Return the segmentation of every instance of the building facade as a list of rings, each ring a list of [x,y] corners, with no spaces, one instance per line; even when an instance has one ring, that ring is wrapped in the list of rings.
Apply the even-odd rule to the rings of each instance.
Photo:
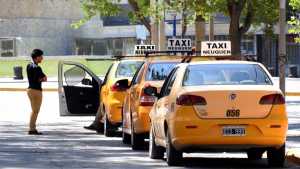
[[[82,14],[79,0],[4,0],[0,0],[0,40],[1,56],[27,56],[33,48],[40,48],[44,50],[46,55],[70,55],[74,54],[75,39],[78,37],[97,37],[97,32],[100,28],[96,26],[101,24],[94,21],[89,22],[86,26],[78,30],[74,30],[70,25],[82,18]]]
[[[95,17],[79,29],[72,29],[71,24],[81,19],[83,15],[80,5],[80,0],[0,0],[0,57],[19,56],[28,56],[33,48],[42,48],[47,56],[78,55],[125,55],[134,53],[134,45],[141,43],[139,35],[146,34],[148,40],[143,41],[143,43],[149,43],[149,33],[144,28],[139,25],[131,24],[127,15],[124,13],[114,17]],[[276,38],[268,39],[259,30],[250,29],[243,39],[241,44],[242,54],[247,55],[256,56],[258,60],[264,64],[276,75],[278,68],[277,55],[278,57],[278,41]],[[216,15],[215,20],[215,40],[228,40],[229,18],[220,15]],[[287,52],[289,65],[300,68],[300,45],[293,42],[288,35]],[[166,22],[165,31],[167,38],[172,38],[173,27],[171,22]],[[195,31],[194,26],[190,25],[187,30],[186,36],[194,40]],[[122,0],[120,4],[122,8],[129,10],[130,8],[126,0]],[[181,29],[179,21],[177,27],[177,34],[180,35]],[[209,30],[209,25],[206,23],[206,30]],[[300,75],[299,68],[296,72]]]

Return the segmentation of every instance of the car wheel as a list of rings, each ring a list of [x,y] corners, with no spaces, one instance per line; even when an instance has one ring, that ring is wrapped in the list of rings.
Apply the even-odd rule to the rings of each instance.
[[[110,123],[105,113],[104,126],[104,135],[108,137],[110,137],[114,136],[114,129],[113,131],[114,128],[112,124]]]
[[[125,133],[123,126],[122,129],[122,142],[125,144],[130,144],[131,142],[131,138],[129,134]]]
[[[166,143],[166,148],[167,164],[170,166],[175,166],[180,165],[181,161],[182,163],[183,153],[179,151],[178,151],[173,147],[170,136],[170,135],[169,131],[167,134]]]
[[[285,159],[285,144],[279,148],[275,149],[277,148],[271,148],[268,150],[267,151],[268,162],[270,166],[281,167],[285,166],[284,165]]]
[[[151,127],[150,131],[149,142],[149,157],[152,159],[163,159],[165,150],[163,147],[156,145],[155,140],[155,135],[154,135],[152,127]]]
[[[131,120],[131,142],[132,150],[142,150],[144,147],[144,136],[140,134],[136,134],[134,131],[133,123]]]
[[[99,134],[103,134],[104,132],[104,124],[103,123],[99,123],[99,128],[95,131]]]
[[[258,160],[262,159],[262,156],[265,151],[266,150],[256,149],[251,149],[247,151],[247,155],[249,160]]]

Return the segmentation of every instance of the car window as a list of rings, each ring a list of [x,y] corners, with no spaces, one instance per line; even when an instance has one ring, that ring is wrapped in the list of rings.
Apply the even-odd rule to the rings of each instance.
[[[187,68],[183,82],[184,87],[185,86],[210,85],[272,85],[272,83],[268,76],[260,66],[256,64],[202,64],[200,65],[191,65]]]
[[[136,84],[140,81],[141,77],[142,72],[143,73],[145,65],[143,64],[139,67],[142,67],[138,69],[135,74],[132,80],[131,86],[132,85]]]
[[[108,67],[108,71],[107,71],[103,81],[102,85],[106,84],[108,78],[108,74],[109,75],[112,68],[114,64],[111,64],[109,68]]]
[[[175,81],[176,77],[176,73],[178,68],[176,68],[172,70],[166,79],[163,85],[161,91],[161,95],[160,93],[161,97],[163,97],[169,95],[172,87]]]
[[[121,62],[120,62],[117,68],[116,75],[117,78],[124,77],[133,77],[136,72],[141,66],[143,62],[144,61],[123,61]]]
[[[146,81],[158,81],[165,80],[167,76],[168,76],[170,72],[178,63],[176,62],[164,62],[162,63],[154,63],[150,65],[149,66],[146,75]]]
[[[172,74],[168,84],[166,87],[164,94],[164,96],[165,96],[169,95],[173,86],[176,79],[177,71],[177,69],[176,69],[173,74]]]
[[[69,86],[75,86],[80,84],[83,78],[84,79],[86,75],[86,74],[85,70],[80,67],[75,65],[76,66],[72,66],[72,67],[67,69],[64,73],[64,77],[65,81],[64,82]]]

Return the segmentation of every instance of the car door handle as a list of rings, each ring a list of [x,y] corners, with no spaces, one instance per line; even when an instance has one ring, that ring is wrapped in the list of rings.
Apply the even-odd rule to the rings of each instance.
[[[90,104],[87,104],[86,103],[85,108],[88,109],[94,105]]]

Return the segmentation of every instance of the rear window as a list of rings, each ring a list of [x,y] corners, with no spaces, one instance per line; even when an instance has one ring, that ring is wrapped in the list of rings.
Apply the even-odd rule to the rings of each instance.
[[[176,62],[166,62],[162,63],[154,63],[150,65],[149,66],[146,75],[146,81],[158,81],[165,80],[168,75],[173,68],[179,63]]]
[[[143,63],[143,61],[124,61],[120,63],[119,64],[117,68],[116,75],[117,78],[122,77],[133,77],[136,71],[140,68]]]
[[[191,65],[187,68],[183,82],[183,86],[188,86],[209,85],[272,85],[272,83],[265,71],[258,65],[254,64],[203,64],[199,65]]]

